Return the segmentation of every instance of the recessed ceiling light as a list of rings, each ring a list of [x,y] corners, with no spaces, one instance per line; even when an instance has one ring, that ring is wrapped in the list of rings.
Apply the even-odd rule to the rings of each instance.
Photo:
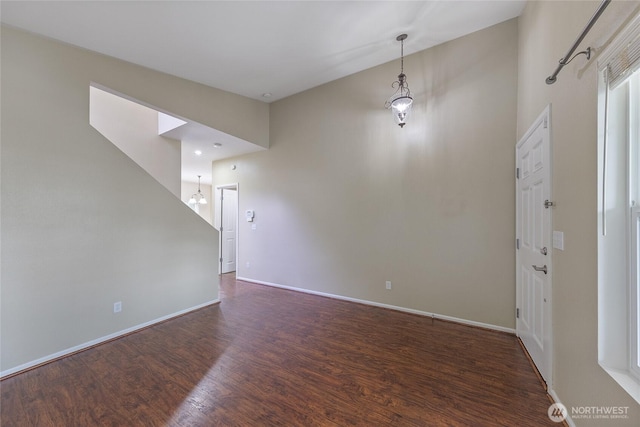
[[[198,156],[202,155],[202,151],[200,150],[196,150],[194,153]]]
[[[215,143],[213,144],[214,148],[219,148],[223,145],[220,143]]]
[[[263,92],[262,97],[266,98],[270,98],[272,95],[271,93],[267,92],[265,93],[264,94]]]

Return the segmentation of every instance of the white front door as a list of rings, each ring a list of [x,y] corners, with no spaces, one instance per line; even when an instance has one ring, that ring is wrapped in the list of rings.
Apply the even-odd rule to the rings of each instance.
[[[516,331],[543,378],[550,385],[551,378],[551,294],[551,210],[550,115],[550,107],[547,107],[516,146],[516,216],[516,247]]]
[[[226,273],[236,271],[236,243],[237,221],[237,190],[223,188],[221,201],[222,205],[221,232],[221,273]]]

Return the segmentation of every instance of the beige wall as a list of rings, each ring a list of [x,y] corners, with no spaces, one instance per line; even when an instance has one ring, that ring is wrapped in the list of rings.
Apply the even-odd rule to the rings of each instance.
[[[581,50],[591,45],[595,50],[595,58],[588,62],[582,57],[577,58],[561,72],[556,83],[550,86],[545,84],[545,78],[553,72],[560,57],[565,54],[598,6],[598,2],[536,2],[528,2],[519,24],[518,137],[523,135],[533,121],[546,105],[552,104],[553,197],[557,204],[553,212],[553,229],[565,232],[565,251],[554,250],[553,290],[554,380],[552,387],[565,406],[629,406],[630,415],[626,421],[576,420],[576,425],[598,426],[637,425],[640,418],[640,406],[621,389],[598,365],[597,340],[597,170],[596,162],[597,134],[597,58],[623,22],[640,10],[640,2],[612,2],[581,45]]]
[[[90,124],[159,182],[163,185],[177,197],[181,197],[181,153],[180,142],[158,135],[158,111],[96,88],[90,87]]]
[[[127,94],[136,99],[212,126],[224,120],[226,125],[218,128],[256,143],[268,144],[268,106],[263,104],[2,26],[1,49],[2,72],[1,79],[2,104],[1,223],[2,236],[0,308],[1,348],[0,371],[7,373],[17,368],[119,332],[218,299],[218,236],[216,231],[89,125],[89,85],[93,81]],[[117,315],[112,313],[115,301],[123,301],[123,312]],[[228,115],[243,117],[237,120],[228,119]],[[220,114],[221,104],[229,111]]]
[[[402,130],[382,106],[391,93],[390,85],[399,73],[399,60],[365,71],[271,104],[270,151],[213,163],[213,185],[238,182],[240,204],[238,276],[251,279],[420,310],[514,329],[515,304],[514,269],[514,152],[516,131],[517,23],[515,19],[405,58],[405,71],[416,101],[413,117]],[[255,209],[255,230],[242,218],[245,209]],[[392,291],[385,290],[385,280],[392,281]]]
[[[177,79],[173,76],[121,61],[115,63],[110,57],[91,53],[94,72],[91,77],[93,82],[148,106],[171,115],[179,116],[226,133],[265,148],[269,148],[269,104],[182,79]]]

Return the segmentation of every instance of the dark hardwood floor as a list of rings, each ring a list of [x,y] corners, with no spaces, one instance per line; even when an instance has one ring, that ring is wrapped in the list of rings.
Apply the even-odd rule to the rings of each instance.
[[[554,426],[547,416],[549,399],[515,336],[379,308],[241,282],[226,274],[221,283],[221,303],[1,381],[1,426],[398,426]]]

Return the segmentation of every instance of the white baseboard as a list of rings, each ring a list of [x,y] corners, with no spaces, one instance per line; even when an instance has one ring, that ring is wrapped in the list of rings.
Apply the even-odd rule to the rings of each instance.
[[[553,399],[555,403],[562,403],[558,396],[557,395],[554,390],[549,388],[547,391],[548,393]],[[575,423],[573,421],[570,416],[570,415],[569,411],[565,419],[566,423],[571,427],[576,427]],[[567,410],[568,411],[568,407]]]
[[[236,279],[248,282],[279,288],[320,296],[358,303],[373,306],[404,312],[415,314],[427,317],[431,317],[439,319],[482,328],[514,334],[516,333],[515,329],[479,322],[443,315],[397,306],[366,300],[359,299],[333,294],[316,291],[295,287],[282,285],[238,276]]]
[[[122,330],[84,343],[29,362],[0,372],[0,379],[6,376],[15,374],[60,358],[100,344],[134,332],[164,321],[180,316],[207,306],[219,303],[221,299],[215,299],[165,316]]]

